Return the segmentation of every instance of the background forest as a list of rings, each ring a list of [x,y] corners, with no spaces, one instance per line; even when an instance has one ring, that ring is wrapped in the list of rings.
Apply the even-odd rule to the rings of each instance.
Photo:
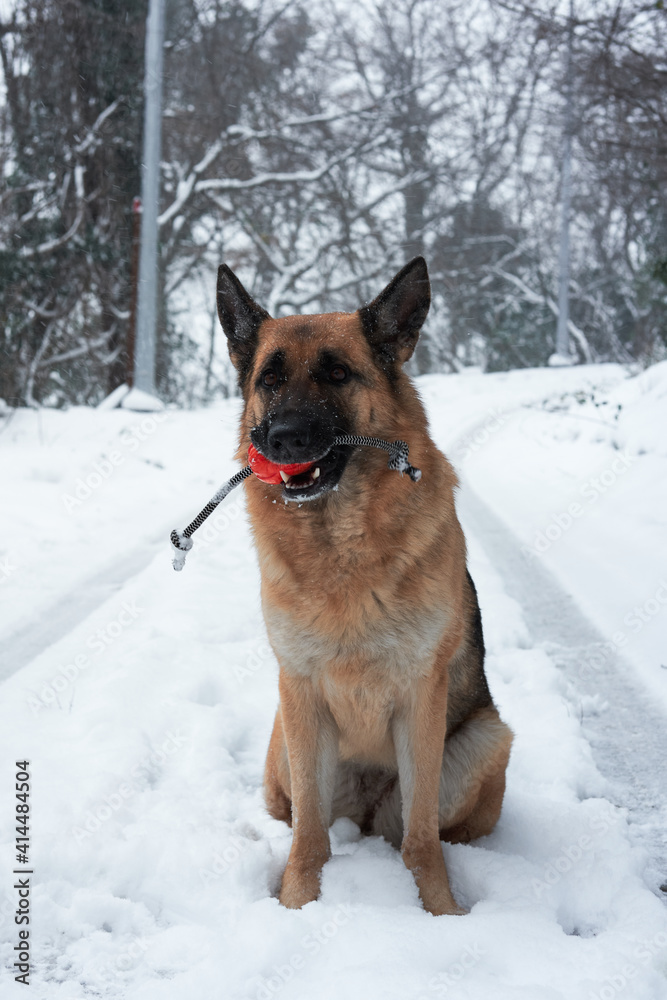
[[[408,258],[422,252],[428,260],[434,292],[433,309],[413,363],[416,374],[479,365],[488,371],[545,365],[554,349],[557,312],[560,182],[568,23],[567,7],[494,0],[324,0],[315,4],[291,0],[167,0],[160,235],[159,392],[165,400],[193,406],[236,391],[213,309],[216,267],[226,260],[271,314],[353,309],[376,293]],[[132,293],[133,198],[140,194],[146,0],[19,0],[1,9],[0,160],[0,395],[11,405],[94,404],[127,379],[127,343]],[[667,34],[663,2],[579,0],[575,13],[573,66],[573,183],[570,330],[578,361],[655,362],[667,356]]]

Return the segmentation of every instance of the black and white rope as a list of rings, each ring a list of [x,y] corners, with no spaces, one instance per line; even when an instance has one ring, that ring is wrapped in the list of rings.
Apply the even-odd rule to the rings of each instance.
[[[409,448],[406,442],[398,440],[393,442],[389,442],[373,437],[350,435],[336,437],[334,445],[369,446],[383,449],[389,453],[388,468],[393,471],[406,472],[412,481],[417,482],[421,479],[421,471],[408,463]]]
[[[184,566],[187,552],[193,547],[191,536],[203,523],[230,492],[253,473],[252,467],[246,466],[222,485],[191,523],[181,532],[174,529],[169,536],[174,549],[173,568],[179,572]],[[388,468],[393,471],[406,472],[413,482],[418,482],[421,478],[421,471],[408,463],[409,448],[406,442],[400,441],[389,442],[373,437],[349,435],[335,437],[333,445],[377,447],[389,453]]]
[[[191,536],[203,523],[229,493],[252,473],[251,467],[247,466],[238,472],[223,484],[191,523],[181,533],[174,529],[169,536],[175,551],[173,561],[174,569],[180,571],[184,566],[186,553],[193,547]]]

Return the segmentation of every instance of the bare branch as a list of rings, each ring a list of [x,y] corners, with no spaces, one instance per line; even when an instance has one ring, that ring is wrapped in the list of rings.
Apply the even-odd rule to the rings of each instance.
[[[83,183],[83,176],[85,168],[78,165],[75,169],[75,178],[77,197],[79,203],[76,218],[68,231],[60,237],[46,242],[34,247],[22,247],[19,252],[19,256],[26,258],[47,254],[69,242],[77,232],[83,219],[86,205]]]
[[[117,98],[103,111],[98,116],[96,120],[89,130],[87,136],[74,147],[75,152],[81,155],[85,153],[92,147],[93,143],[99,140],[97,134],[98,130],[104,122],[117,109],[121,102],[122,98]]]

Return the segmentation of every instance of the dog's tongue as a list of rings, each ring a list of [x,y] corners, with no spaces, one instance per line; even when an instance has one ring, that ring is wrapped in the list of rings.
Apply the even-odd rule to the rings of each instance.
[[[297,475],[306,471],[312,467],[314,462],[284,465],[280,465],[272,462],[265,457],[251,444],[248,453],[248,462],[254,474],[263,482],[270,484],[279,484],[283,482],[280,474],[281,470],[288,475]]]

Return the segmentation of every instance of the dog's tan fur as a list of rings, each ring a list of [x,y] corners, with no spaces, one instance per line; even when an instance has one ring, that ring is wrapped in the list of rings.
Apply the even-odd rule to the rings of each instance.
[[[424,907],[433,914],[461,913],[450,890],[440,839],[459,842],[491,832],[500,814],[512,736],[491,702],[469,711],[479,684],[473,623],[477,602],[466,568],[466,547],[454,505],[455,472],[429,437],[424,410],[415,388],[398,361],[395,379],[390,384],[365,336],[359,313],[262,319],[246,379],[238,456],[245,464],[252,429],[263,417],[265,402],[255,383],[276,348],[287,356],[293,397],[319,392],[310,375],[319,351],[326,348],[364,376],[346,389],[345,406],[356,433],[409,442],[411,462],[423,471],[420,484],[387,469],[387,454],[368,448],[354,450],[337,489],[312,504],[284,503],[275,490],[252,475],[245,484],[249,514],[260,562],[263,610],[269,637],[280,666],[280,700],[266,761],[265,792],[269,813],[293,825],[293,842],[279,897],[284,906],[299,907],[319,896],[321,868],[330,856],[329,825],[337,816],[350,816],[368,833],[382,834],[401,849],[406,866],[413,872]]]

